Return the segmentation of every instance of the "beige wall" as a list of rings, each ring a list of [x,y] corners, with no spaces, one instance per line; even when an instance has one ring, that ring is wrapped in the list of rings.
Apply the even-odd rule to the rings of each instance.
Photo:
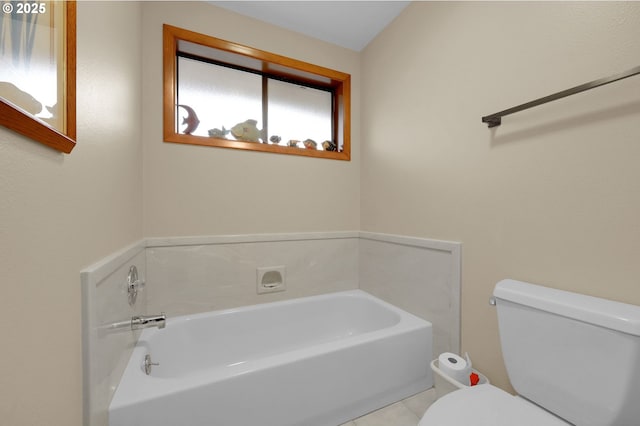
[[[77,145],[71,155],[64,155],[0,127],[0,375],[0,424],[15,426],[69,426],[81,424],[81,311],[79,272],[82,268],[140,238],[142,234],[140,112],[140,6],[136,3],[110,3],[78,2]]]
[[[638,66],[640,47],[640,3],[569,2],[507,3],[418,2],[411,5],[363,52],[361,230],[462,241],[462,347],[472,355],[474,364],[500,386],[509,389],[499,347],[495,310],[486,303],[497,280],[510,277],[640,305],[640,270],[640,76],[505,118],[501,127],[491,131],[479,120],[484,116],[539,97]]]
[[[144,199],[145,237],[166,236],[355,230],[359,229],[359,178],[360,169],[359,139],[360,86],[358,53],[290,32],[207,4],[187,2],[144,2],[143,7],[143,74]],[[352,158],[350,162],[166,143],[162,142],[161,39],[163,22],[169,24],[348,73],[352,75]]]
[[[495,281],[507,276],[640,304],[639,277],[640,147],[640,82],[638,77],[505,119],[505,124],[493,132],[480,123],[481,116],[549,93],[635,66],[640,44],[640,3],[414,3],[361,55],[219,10],[191,3],[78,2],[78,145],[70,156],[63,155],[0,128],[0,335],[2,339],[0,402],[0,422],[15,425],[81,425],[80,269],[142,237],[277,232],[363,230],[463,241],[463,349],[471,353],[477,366],[499,385],[508,387],[500,357],[494,311],[486,303]],[[353,161],[343,162],[162,143],[161,131],[160,33],[163,21],[353,74]]]

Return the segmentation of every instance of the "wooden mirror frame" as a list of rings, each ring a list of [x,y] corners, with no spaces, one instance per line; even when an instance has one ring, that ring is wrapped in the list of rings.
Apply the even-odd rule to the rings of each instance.
[[[70,153],[75,146],[76,132],[76,1],[65,1],[60,3],[64,4],[65,45],[64,63],[63,67],[65,92],[64,96],[65,104],[63,109],[65,116],[65,131],[60,131],[21,108],[1,97],[0,98],[0,125],[8,128],[27,137],[64,153]]]

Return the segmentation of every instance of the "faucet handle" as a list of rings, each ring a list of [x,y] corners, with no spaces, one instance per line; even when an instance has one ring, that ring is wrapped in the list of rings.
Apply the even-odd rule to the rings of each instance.
[[[145,287],[146,283],[142,280],[136,279],[137,280],[128,283],[128,286],[129,292],[139,290]]]
[[[135,265],[131,265],[127,278],[127,288],[129,303],[132,307],[135,304],[137,296],[138,290],[142,289],[145,285],[144,281],[139,279],[138,276],[137,268]]]

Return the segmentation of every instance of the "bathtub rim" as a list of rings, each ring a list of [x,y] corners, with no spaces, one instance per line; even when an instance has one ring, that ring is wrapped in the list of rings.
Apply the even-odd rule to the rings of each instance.
[[[373,301],[400,316],[407,315],[422,321],[427,321],[371,294],[364,290],[358,289],[353,289],[315,295],[298,297],[288,299],[259,303],[216,310],[208,311],[176,316],[167,318],[167,327],[172,322],[184,322],[190,320],[194,320],[214,315],[226,315],[236,313],[242,311],[250,311],[268,309],[274,306],[285,306],[302,302],[312,299],[319,300],[327,299],[339,296],[358,297]],[[145,329],[140,339],[162,332],[162,330],[154,329]]]

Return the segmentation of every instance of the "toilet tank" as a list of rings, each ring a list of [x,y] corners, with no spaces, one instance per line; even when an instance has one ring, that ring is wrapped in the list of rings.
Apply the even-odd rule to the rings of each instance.
[[[494,288],[503,356],[511,383],[518,394],[577,426],[623,426],[640,425],[640,307],[513,280],[502,280]]]

